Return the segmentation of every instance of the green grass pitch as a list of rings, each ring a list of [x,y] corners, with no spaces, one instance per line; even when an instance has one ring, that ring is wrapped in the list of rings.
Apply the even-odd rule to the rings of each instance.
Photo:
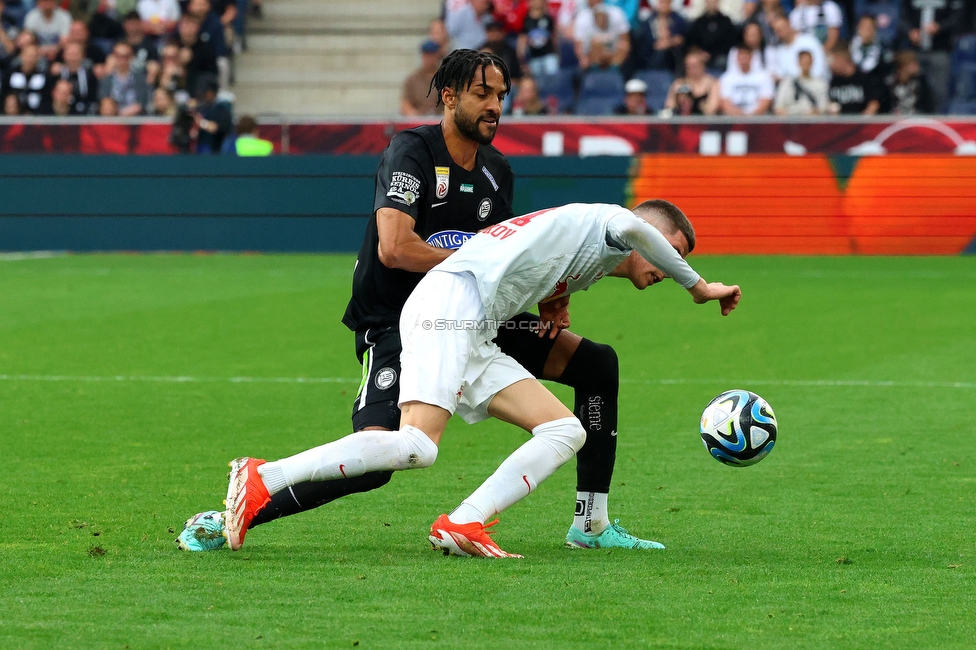
[[[344,435],[359,374],[351,335],[339,322],[350,287],[352,256],[93,256],[0,261],[0,648],[310,647],[347,648],[972,648],[976,637],[976,258],[692,258],[704,277],[741,284],[745,295],[737,311],[724,320],[715,305],[697,306],[671,282],[638,294],[623,280],[607,280],[572,299],[573,329],[619,350],[622,376],[618,458],[611,500],[612,514],[635,533],[667,543],[666,552],[572,551],[561,547],[574,507],[574,462],[501,517],[497,537],[502,547],[526,555],[520,562],[446,558],[428,548],[425,535],[432,520],[467,496],[525,436],[503,424],[451,422],[435,467],[397,475],[388,487],[253,530],[242,552],[179,553],[172,540],[190,514],[219,506],[226,487],[226,462],[237,455],[278,458]],[[764,462],[746,469],[727,468],[707,456],[696,431],[702,407],[717,393],[734,386],[754,390],[771,402],[781,423],[778,445]]]

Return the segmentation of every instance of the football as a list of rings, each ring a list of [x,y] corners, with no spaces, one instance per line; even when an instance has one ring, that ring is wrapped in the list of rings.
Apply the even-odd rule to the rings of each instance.
[[[762,397],[749,391],[736,389],[723,392],[709,403],[702,414],[700,426],[701,438],[706,448],[713,458],[727,465],[738,467],[753,465],[767,456],[774,446],[777,434],[777,421],[772,408]]]

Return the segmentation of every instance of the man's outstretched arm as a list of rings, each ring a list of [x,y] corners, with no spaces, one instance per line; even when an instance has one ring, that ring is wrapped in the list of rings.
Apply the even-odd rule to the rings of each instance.
[[[376,219],[379,242],[378,247],[378,257],[382,264],[389,268],[396,268],[412,272],[425,273],[452,254],[453,250],[431,246],[414,231],[415,219],[408,214],[392,208],[385,207],[377,210]]]

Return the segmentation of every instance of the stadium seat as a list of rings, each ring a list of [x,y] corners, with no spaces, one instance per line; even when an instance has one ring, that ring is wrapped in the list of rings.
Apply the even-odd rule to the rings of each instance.
[[[612,114],[615,108],[623,103],[624,93],[624,79],[621,73],[615,70],[594,70],[584,74],[581,81],[580,91],[576,107],[577,114],[586,115],[605,115]]]
[[[655,112],[660,111],[664,106],[670,87],[674,80],[673,76],[669,71],[663,70],[642,70],[635,73],[634,77],[642,80],[647,84],[646,99],[649,109]]]
[[[954,100],[950,103],[948,113],[951,115],[976,115],[976,100]]]
[[[976,100],[976,62],[966,62],[958,63],[954,62],[952,66],[951,75],[951,96],[954,100],[963,101]]]
[[[541,76],[537,78],[538,93],[541,100],[547,104],[551,101],[550,97],[555,98],[558,113],[565,113],[572,110],[575,97],[575,71],[571,69],[562,69],[554,74]]]
[[[900,4],[898,0],[857,0],[855,4],[855,13],[858,18],[866,14],[870,14],[876,16],[878,34],[882,41],[890,48],[894,48],[898,37],[898,26],[900,11]],[[852,33],[856,30],[856,24],[850,28]]]
[[[958,63],[976,63],[976,34],[968,34],[960,37],[954,50],[952,56],[953,62]]]
[[[576,55],[573,42],[568,40],[561,40],[559,44],[560,68],[563,69],[577,70],[579,67],[579,62]]]

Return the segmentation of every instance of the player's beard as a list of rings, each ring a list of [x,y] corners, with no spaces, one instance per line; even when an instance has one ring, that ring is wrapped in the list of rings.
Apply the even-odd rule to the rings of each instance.
[[[454,121],[459,133],[466,138],[482,145],[487,145],[491,143],[497,130],[498,116],[490,113],[485,113],[475,118],[464,111],[459,103],[454,113]],[[483,120],[491,117],[495,119],[495,124],[490,126],[489,131],[487,135],[480,131],[480,125]]]

